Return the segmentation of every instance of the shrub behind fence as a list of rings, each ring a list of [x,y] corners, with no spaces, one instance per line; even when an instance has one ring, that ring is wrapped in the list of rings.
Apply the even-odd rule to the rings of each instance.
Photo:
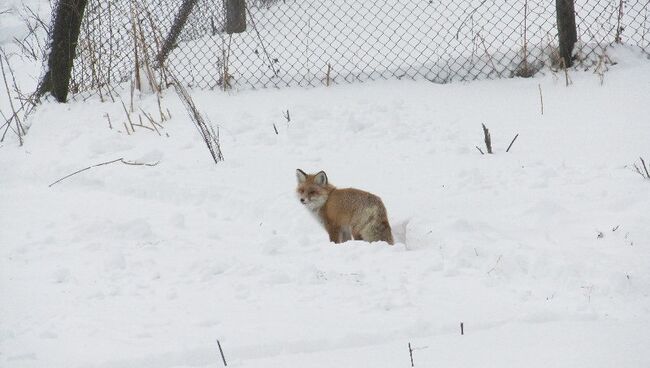
[[[168,70],[187,86],[204,89],[308,86],[384,79],[423,78],[437,83],[532,74],[544,66],[558,62],[555,2],[547,0],[512,0],[508,1],[468,0],[449,1],[443,0],[253,0],[246,3],[245,14],[239,14],[245,21],[245,30],[240,33],[228,33],[225,8],[234,0],[89,0],[83,22],[73,70],[72,92],[78,92],[101,89],[131,80],[137,68],[140,74],[147,70],[162,84],[166,77],[156,61],[182,4],[194,3],[184,26],[167,54],[165,62]],[[620,42],[650,51],[649,0],[584,0],[575,5],[578,40],[574,52],[578,63],[589,66],[614,42]]]

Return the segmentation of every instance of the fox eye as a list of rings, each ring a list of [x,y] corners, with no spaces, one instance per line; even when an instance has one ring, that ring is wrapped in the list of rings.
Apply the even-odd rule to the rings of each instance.
[[[310,191],[309,190],[308,195],[310,195],[310,196],[315,194],[315,191]]]
[[[298,191],[300,194],[304,193],[304,190],[303,189],[299,189]]]

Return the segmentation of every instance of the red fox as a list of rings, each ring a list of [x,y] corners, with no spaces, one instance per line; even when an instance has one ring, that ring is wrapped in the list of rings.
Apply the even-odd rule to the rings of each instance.
[[[307,207],[320,221],[328,232],[330,241],[337,243],[342,243],[352,238],[369,242],[384,241],[392,245],[393,239],[390,226],[387,217],[387,212],[380,198],[373,194],[353,188],[338,189],[329,183],[325,172],[321,171],[316,174],[307,174],[298,168],[296,172],[298,182],[297,193],[301,203]]]

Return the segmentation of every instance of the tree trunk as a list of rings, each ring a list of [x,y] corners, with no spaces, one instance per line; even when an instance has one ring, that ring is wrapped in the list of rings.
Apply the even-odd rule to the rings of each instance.
[[[156,59],[159,65],[162,65],[171,51],[176,47],[176,42],[188,19],[198,0],[183,0],[178,12],[175,17],[171,28]]]
[[[87,0],[60,0],[55,11],[55,18],[51,36],[51,47],[48,59],[48,69],[45,75],[41,81],[37,90],[37,96],[42,96],[49,91],[59,102],[66,102],[68,93],[74,57],[80,31],[81,24]]]
[[[246,5],[245,0],[224,0],[225,18],[225,32],[229,34],[236,33],[243,33],[246,29]]]
[[[556,5],[557,23],[559,42],[559,52],[565,67],[571,66],[573,62],[573,56],[572,56],[574,45],[577,40],[577,35],[575,19],[575,13],[574,0],[556,0]]]

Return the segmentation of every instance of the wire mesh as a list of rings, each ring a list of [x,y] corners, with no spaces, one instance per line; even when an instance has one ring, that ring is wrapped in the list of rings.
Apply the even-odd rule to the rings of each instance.
[[[226,0],[89,0],[73,68],[72,92],[93,91],[132,80],[135,73],[142,74],[142,67],[150,67],[161,83],[165,84],[165,78],[156,60],[182,6],[192,2],[192,10],[165,61],[166,69],[187,86],[201,89],[307,86],[398,78],[425,79],[437,83],[529,75],[558,60],[555,2],[546,0],[459,0],[451,2],[446,0],[250,0],[246,4],[246,31],[230,34],[224,31]],[[576,3],[577,43],[574,51],[579,64],[591,66],[609,45],[618,42],[650,51],[649,0],[584,0]]]

